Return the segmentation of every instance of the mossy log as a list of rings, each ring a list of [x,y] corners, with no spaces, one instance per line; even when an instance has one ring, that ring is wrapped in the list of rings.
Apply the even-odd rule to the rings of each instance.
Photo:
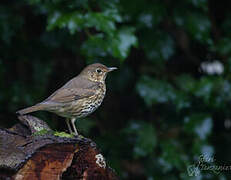
[[[32,116],[27,115],[25,116],[20,116],[19,119],[22,122],[9,129],[0,129],[0,179],[31,180],[53,180],[66,179],[70,180],[79,179],[86,180],[91,179],[114,180],[118,179],[113,170],[109,167],[107,165],[103,156],[93,141],[89,139],[78,136],[72,137],[65,137],[67,134],[54,134],[50,129],[45,122]]]

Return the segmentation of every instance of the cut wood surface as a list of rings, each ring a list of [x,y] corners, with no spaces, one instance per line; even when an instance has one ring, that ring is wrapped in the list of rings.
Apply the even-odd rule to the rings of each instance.
[[[25,116],[20,116],[19,119],[22,122],[9,129],[0,129],[0,179],[33,180],[50,180],[69,179],[67,180],[81,179],[86,180],[91,179],[114,180],[118,179],[114,172],[107,164],[103,156],[93,141],[89,139],[78,136],[72,137],[63,137],[67,134],[54,134],[44,121],[32,116],[27,115]]]

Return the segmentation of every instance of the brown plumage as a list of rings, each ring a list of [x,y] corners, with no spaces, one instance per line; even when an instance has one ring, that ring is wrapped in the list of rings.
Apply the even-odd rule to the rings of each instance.
[[[106,78],[108,72],[118,69],[114,67],[109,68],[104,65],[99,63],[95,63],[90,65],[83,69],[83,71],[77,76],[69,81],[63,86],[42,102],[30,107],[17,111],[18,115],[22,115],[36,111],[42,110],[51,112],[55,113],[60,116],[65,117],[70,133],[72,133],[70,122],[71,121],[72,126],[76,135],[78,134],[75,125],[74,125],[76,118],[84,117],[95,111],[99,107],[102,102],[106,92],[105,78]]]

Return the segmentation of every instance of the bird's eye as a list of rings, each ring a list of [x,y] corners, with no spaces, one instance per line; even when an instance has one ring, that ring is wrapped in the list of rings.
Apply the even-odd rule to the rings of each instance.
[[[101,69],[96,69],[96,72],[100,74],[102,71]]]

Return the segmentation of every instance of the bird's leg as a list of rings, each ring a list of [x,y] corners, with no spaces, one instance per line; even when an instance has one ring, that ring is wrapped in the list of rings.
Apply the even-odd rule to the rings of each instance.
[[[77,130],[75,126],[75,122],[76,118],[72,118],[71,121],[74,131],[75,135],[79,135],[78,134]]]
[[[69,132],[71,135],[73,131],[72,130],[70,124],[70,119],[66,118],[66,123],[68,127]]]

